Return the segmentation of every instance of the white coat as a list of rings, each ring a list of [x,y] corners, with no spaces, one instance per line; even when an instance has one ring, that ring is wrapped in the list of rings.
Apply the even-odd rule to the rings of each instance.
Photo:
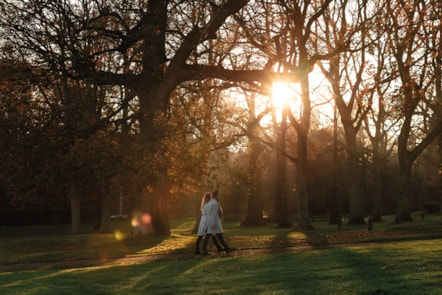
[[[208,227],[208,223],[207,221],[209,213],[209,205],[208,207],[209,202],[207,202],[202,208],[201,215],[202,213],[198,229],[197,235],[200,236],[205,236],[207,232]]]
[[[211,199],[206,205],[208,208],[207,229],[207,233],[210,234],[219,234],[223,233],[222,224],[220,215],[220,211],[221,209],[219,204],[217,200],[215,199]]]

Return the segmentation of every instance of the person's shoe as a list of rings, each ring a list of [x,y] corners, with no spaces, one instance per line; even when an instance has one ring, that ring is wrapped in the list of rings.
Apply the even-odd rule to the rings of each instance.
[[[207,251],[204,251],[204,250],[200,253],[203,255],[209,255],[211,254]]]
[[[229,247],[230,248],[227,248],[225,249],[226,253],[229,253],[234,251],[234,249]]]
[[[195,250],[194,254],[202,254],[199,250]]]

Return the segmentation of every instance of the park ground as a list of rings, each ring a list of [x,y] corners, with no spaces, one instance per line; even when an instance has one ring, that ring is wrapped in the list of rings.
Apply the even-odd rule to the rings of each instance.
[[[272,225],[258,228],[240,228],[238,222],[225,222],[225,234],[227,242],[237,250],[229,254],[216,252],[212,246],[212,256],[201,256],[193,253],[193,246],[196,236],[191,232],[194,220],[190,219],[173,221],[171,236],[150,236],[128,237],[129,230],[123,222],[115,223],[115,231],[111,234],[86,233],[79,235],[68,235],[66,227],[47,227],[43,226],[0,229],[0,294],[75,294],[79,293],[118,294],[122,288],[132,294],[236,294],[252,293],[257,294],[439,294],[442,271],[442,265],[438,258],[442,252],[442,216],[427,216],[423,220],[417,214],[412,222],[396,225],[389,216],[382,223],[376,223],[370,232],[366,225],[337,227],[322,220],[313,221],[314,229],[302,231],[295,228],[279,229]],[[217,279],[211,278],[223,286],[208,290],[199,285],[209,281],[206,274],[217,274]],[[140,282],[123,288],[123,279],[115,275],[124,270],[124,281],[138,278]],[[193,280],[195,284],[189,284],[187,280]],[[98,282],[100,289],[94,288]],[[337,287],[335,281],[341,282]]]

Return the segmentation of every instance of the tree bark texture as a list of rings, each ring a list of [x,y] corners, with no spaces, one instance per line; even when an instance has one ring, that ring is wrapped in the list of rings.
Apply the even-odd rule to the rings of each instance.
[[[71,184],[70,193],[71,218],[71,233],[74,234],[79,234],[81,230],[81,199],[79,195],[78,195],[76,191],[75,184]]]
[[[286,159],[284,154],[285,150],[286,142],[287,116],[285,112],[283,112],[281,123],[279,127],[277,138],[277,192],[275,202],[275,212],[274,217],[275,221],[278,225],[278,227],[282,228],[291,227],[292,225],[289,216],[288,205],[287,182]]]
[[[265,224],[263,217],[263,207],[264,207],[261,193],[258,189],[260,185],[261,179],[261,169],[262,169],[259,165],[259,158],[262,151],[260,144],[257,139],[250,137],[249,140],[249,161],[247,170],[248,172],[248,207],[246,219],[242,222],[241,226],[261,226]]]
[[[141,140],[145,148],[145,152],[154,157],[150,160],[156,163],[153,166],[154,172],[151,178],[146,185],[152,187],[152,191],[149,195],[149,199],[152,221],[152,227],[155,234],[163,234],[168,235],[170,231],[167,208],[168,196],[169,192],[166,179],[167,175],[167,167],[168,163],[162,158],[166,148],[163,144],[163,140],[166,135],[166,129],[162,121],[167,108],[166,94],[155,91],[154,80],[147,84],[147,89],[143,87],[141,91],[140,104],[141,111],[144,116],[140,122]]]
[[[438,142],[439,158],[439,200],[440,214],[442,214],[442,134],[440,134],[438,138]]]
[[[302,90],[301,97],[303,104],[303,109],[301,118],[301,122],[297,129],[298,139],[298,145],[297,150],[298,154],[297,163],[297,186],[298,208],[298,227],[303,228],[311,228],[308,201],[308,181],[307,183],[308,175],[308,134],[310,126],[311,108],[311,103],[309,91],[309,82],[308,73],[306,70],[303,74],[301,81],[301,88]]]
[[[400,222],[411,221],[412,219],[409,206],[409,185],[411,170],[412,163],[410,163],[407,159],[403,159],[405,160],[400,161],[399,175],[400,179],[399,188],[399,194],[397,200],[396,207],[397,205],[396,213],[396,217],[395,221]]]
[[[106,190],[102,189],[101,189],[99,193],[100,207],[100,219],[101,217],[100,226],[100,232],[103,233],[109,233],[111,229],[110,218],[110,201],[109,194],[107,194]]]

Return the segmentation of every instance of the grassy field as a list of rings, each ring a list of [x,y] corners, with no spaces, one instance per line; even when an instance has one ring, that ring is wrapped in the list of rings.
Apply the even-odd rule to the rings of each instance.
[[[239,222],[225,222],[225,235],[229,244],[238,249],[230,254],[216,254],[206,257],[192,254],[195,237],[191,232],[194,220],[180,220],[172,223],[172,234],[168,236],[145,236],[134,238],[127,237],[128,223],[114,223],[115,229],[114,234],[96,234],[70,235],[68,227],[38,227],[0,228],[0,294],[208,294],[440,294],[442,290],[442,216],[426,216],[425,220],[415,217],[413,222],[395,225],[390,217],[386,217],[384,222],[375,224],[373,230],[369,232],[365,226],[337,228],[323,220],[313,221],[314,229],[307,231],[298,231],[294,229],[277,229],[271,225],[260,228],[239,228]],[[308,248],[314,249],[283,253],[279,250],[288,248],[294,250]],[[158,260],[142,260],[148,257],[162,257]],[[129,257],[132,263],[124,263]],[[269,250],[265,255],[261,249]]]

